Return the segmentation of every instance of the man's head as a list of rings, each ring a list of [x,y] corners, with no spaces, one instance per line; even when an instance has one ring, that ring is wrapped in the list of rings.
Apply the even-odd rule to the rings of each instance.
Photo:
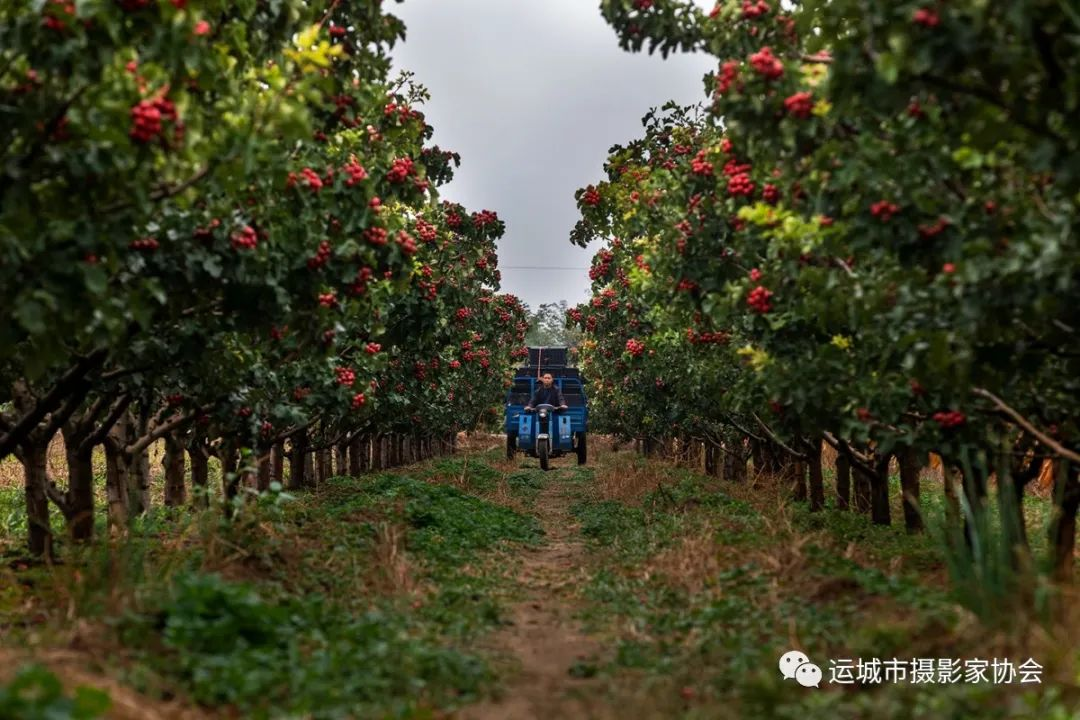
[[[545,388],[550,388],[553,383],[553,376],[549,373],[545,373],[541,379],[543,384]]]

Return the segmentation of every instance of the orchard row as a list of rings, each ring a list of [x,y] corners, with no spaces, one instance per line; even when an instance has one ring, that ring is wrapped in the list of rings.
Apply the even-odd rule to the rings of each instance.
[[[847,508],[854,468],[857,507],[885,525],[890,522],[889,467],[898,460],[906,526],[919,531],[919,471],[931,451],[944,457],[952,508],[984,509],[992,476],[997,478],[1006,543],[1020,565],[1028,547],[1021,509],[1025,486],[1050,459],[1056,472],[1053,538],[1059,573],[1072,570],[1080,465],[1080,247],[1077,240],[1080,173],[1080,48],[1074,40],[1077,18],[1060,5],[963,2],[866,3],[855,0],[807,0],[788,3],[724,0],[708,13],[686,0],[604,0],[602,10],[628,50],[690,50],[714,54],[718,70],[706,77],[707,102],[699,108],[665,107],[646,116],[643,137],[611,151],[604,180],[578,192],[581,219],[572,240],[606,242],[592,263],[593,299],[570,311],[568,322],[586,332],[582,355],[595,420],[607,430],[651,444],[692,438],[744,470],[751,452],[757,465],[788,473],[798,495],[818,511],[826,501],[820,457],[824,443],[839,453],[835,505]]]
[[[4,147],[0,173],[0,459],[15,453],[25,468],[30,552],[52,553],[49,502],[59,506],[74,539],[88,539],[94,529],[93,453],[105,446],[110,522],[120,525],[149,506],[147,448],[164,439],[172,468],[166,502],[183,502],[184,452],[203,483],[207,456],[220,457],[229,501],[252,476],[264,480],[273,447],[279,474],[284,442],[291,449],[291,486],[306,485],[313,450],[367,446],[366,457],[380,456],[377,438],[408,436],[411,457],[432,453],[432,440],[478,424],[527,331],[523,307],[514,296],[500,295],[495,242],[505,229],[495,214],[439,200],[437,188],[450,180],[459,157],[428,144],[433,131],[417,108],[427,96],[407,75],[391,82],[389,52],[405,30],[378,2],[186,2],[160,0],[77,3],[52,1],[0,8],[0,130]],[[59,432],[63,435],[69,471],[66,481],[46,474],[46,449]]]

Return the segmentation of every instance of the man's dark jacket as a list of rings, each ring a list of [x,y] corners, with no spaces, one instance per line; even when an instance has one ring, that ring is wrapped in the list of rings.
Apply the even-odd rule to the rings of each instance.
[[[535,407],[541,404],[547,404],[555,406],[556,408],[566,404],[560,389],[554,383],[549,389],[541,385],[539,386],[530,402],[530,406]]]

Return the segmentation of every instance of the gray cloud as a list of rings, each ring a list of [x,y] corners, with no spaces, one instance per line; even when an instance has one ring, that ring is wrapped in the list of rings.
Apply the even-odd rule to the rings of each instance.
[[[640,118],[651,108],[672,99],[688,105],[704,98],[702,78],[714,63],[705,56],[674,56],[665,61],[658,56],[624,53],[594,0],[409,0],[390,9],[407,23],[407,41],[394,50],[395,68],[411,70],[433,95],[424,111],[435,130],[434,143],[461,153],[462,166],[442,194],[473,210],[492,209],[507,223],[507,233],[498,246],[504,291],[515,293],[532,306],[565,299],[575,304],[587,298],[589,283],[586,269],[568,271],[514,270],[506,266],[562,266],[586,268],[596,248],[584,250],[571,246],[567,238],[578,217],[573,191],[599,179],[609,146],[641,136]]]

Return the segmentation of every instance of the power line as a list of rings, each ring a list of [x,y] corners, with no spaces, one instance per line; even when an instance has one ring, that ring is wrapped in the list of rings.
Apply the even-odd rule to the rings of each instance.
[[[506,266],[500,265],[497,269],[504,270],[587,270],[590,268],[584,267],[551,266]]]

